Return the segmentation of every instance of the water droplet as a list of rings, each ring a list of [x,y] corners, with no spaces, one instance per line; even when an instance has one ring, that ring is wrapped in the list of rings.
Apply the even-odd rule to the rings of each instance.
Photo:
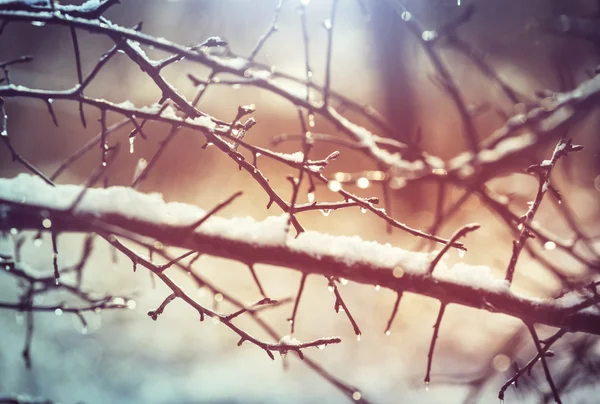
[[[316,347],[320,350],[323,350],[325,347],[325,345],[319,345]]]
[[[223,295],[220,293],[216,293],[214,296],[214,300],[217,302],[222,302],[223,300]]]
[[[422,39],[425,41],[431,41],[435,40],[438,36],[438,35],[437,31],[431,30],[427,30],[422,32]]]
[[[386,336],[390,336],[391,335],[391,331],[390,330],[386,330],[385,333]]]
[[[294,320],[292,319],[288,319],[289,324],[293,324],[294,322]]]
[[[135,309],[137,305],[136,301],[134,300],[128,300],[126,303],[128,309]]]
[[[315,126],[315,115],[313,113],[309,113],[308,118],[308,124],[311,128]]]
[[[379,286],[381,285],[375,285],[375,291],[379,291],[381,287]]]
[[[107,166],[107,162],[105,161],[103,161],[102,164],[103,167],[106,167]]]
[[[356,391],[352,394],[352,398],[356,401],[357,401],[361,400],[362,396],[360,392]]]
[[[314,192],[310,192],[307,194],[307,198],[309,203],[313,203],[315,199],[315,194]]]
[[[308,70],[306,73],[308,79],[309,77],[309,79],[313,77],[313,73],[312,70]]]
[[[520,223],[517,227],[518,230],[522,230],[524,227],[523,223]]]
[[[404,275],[404,271],[402,267],[398,266],[393,269],[393,276],[398,279],[403,277]]]
[[[55,308],[55,315],[57,316],[61,316],[63,314],[63,310],[61,308],[57,308],[56,310]]]
[[[42,222],[42,226],[46,229],[47,229],[51,228],[52,224],[51,220],[47,218],[44,218]]]
[[[331,214],[331,209],[322,209],[321,212],[324,216],[329,216],[330,212]]]
[[[408,21],[412,18],[412,14],[411,13],[407,11],[403,11],[401,14],[401,19],[404,21]]]
[[[18,326],[23,325],[24,321],[24,316],[22,312],[16,312],[15,315],[15,321]]]
[[[327,19],[323,21],[323,27],[328,30],[330,30],[332,27],[332,23],[330,19]]]
[[[364,177],[360,177],[356,182],[356,184],[359,188],[364,189],[368,188],[370,186],[370,182],[368,178]]]
[[[429,391],[430,383],[431,382],[427,381],[425,383],[425,391],[427,392]]]
[[[339,181],[335,180],[332,180],[328,182],[328,189],[333,192],[337,192],[341,190],[342,187]]]
[[[59,278],[55,278],[55,285],[58,286],[60,285],[60,281]]]
[[[220,323],[220,318],[218,317],[213,317],[211,321],[212,321],[213,325],[214,323],[215,325]]]
[[[348,284],[348,280],[344,278],[340,278],[340,281],[341,285],[345,286],[346,285]]]
[[[241,88],[241,85],[237,83],[235,85],[234,83],[231,87],[232,89],[237,90]]]
[[[361,212],[361,213],[365,214],[367,211],[367,209],[363,207],[362,206],[360,210]]]
[[[88,329],[85,325],[84,327],[82,327],[80,331],[82,335],[83,333],[84,335],[88,333]]]
[[[357,341],[360,342],[361,340],[361,334],[358,334],[357,337]]]
[[[46,25],[46,23],[42,21],[33,21],[32,20],[31,25],[37,27],[42,27]]]
[[[159,241],[155,241],[154,244],[154,248],[157,250],[161,250],[163,248],[163,244]]]
[[[34,247],[38,248],[42,246],[43,242],[41,238],[35,238],[33,242]]]
[[[544,245],[544,249],[547,250],[554,250],[556,247],[556,243],[552,241],[547,241]]]
[[[462,249],[458,249],[457,251],[459,258],[464,258],[466,251]]]
[[[10,230],[10,234],[14,236],[16,236],[18,233],[18,229],[16,228],[11,228]]]
[[[334,291],[334,287],[332,286],[328,286],[328,291],[331,293],[335,292]]]
[[[129,150],[130,154],[133,154],[134,152],[134,148],[135,136],[131,137],[129,137]]]

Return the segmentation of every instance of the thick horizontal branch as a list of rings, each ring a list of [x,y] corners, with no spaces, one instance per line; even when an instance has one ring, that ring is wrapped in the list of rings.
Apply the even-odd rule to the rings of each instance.
[[[362,240],[358,237],[331,236],[307,230],[296,238],[288,238],[285,232],[288,216],[271,217],[259,222],[249,218],[228,219],[212,217],[193,233],[189,233],[189,225],[204,216],[205,212],[195,206],[176,203],[165,203],[158,194],[146,195],[128,188],[89,189],[75,211],[69,212],[68,207],[81,190],[79,186],[62,186],[51,187],[38,178],[23,174],[13,179],[0,179],[0,231],[12,228],[46,230],[50,220],[52,231],[57,232],[111,232],[115,234],[131,234],[159,239],[163,244],[180,247],[249,264],[267,264],[294,269],[306,274],[317,274],[343,278],[363,284],[378,285],[397,291],[411,292],[437,299],[448,304],[452,303],[505,314],[530,323],[539,323],[562,328],[572,332],[584,332],[600,335],[600,311],[593,305],[580,305],[585,299],[570,293],[558,299],[538,300],[511,293],[507,282],[492,275],[489,267],[473,266],[460,263],[450,267],[443,260],[437,264],[435,274],[429,275],[427,271],[434,254],[412,252],[388,245]],[[577,311],[573,307],[587,307]]]

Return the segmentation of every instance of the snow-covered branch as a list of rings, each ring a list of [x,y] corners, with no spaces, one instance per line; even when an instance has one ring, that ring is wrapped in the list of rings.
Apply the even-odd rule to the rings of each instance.
[[[212,216],[191,235],[188,227],[206,214],[196,206],[178,203],[166,203],[159,194],[143,194],[129,188],[115,187],[104,189],[89,189],[74,211],[68,209],[83,189],[79,186],[67,185],[50,186],[38,177],[22,174],[12,179],[0,179],[0,203],[2,207],[1,229],[7,231],[17,226],[21,229],[48,230],[49,219],[52,232],[94,232],[104,235],[142,236],[158,240],[164,244],[188,249],[249,264],[268,264],[294,269],[306,274],[315,274],[341,278],[364,284],[376,285],[398,291],[415,293],[435,298],[449,304],[453,303],[505,314],[527,321],[583,332],[600,335],[600,311],[594,307],[596,298],[585,299],[575,294],[569,294],[557,299],[539,299],[518,295],[510,290],[508,282],[495,276],[490,268],[485,266],[473,266],[461,263],[450,266],[442,259],[436,266],[432,275],[427,274],[435,253],[412,252],[396,247],[363,240],[359,237],[332,236],[307,230],[296,238],[289,238],[286,232],[287,215],[270,217],[262,221],[245,218],[226,219]]]

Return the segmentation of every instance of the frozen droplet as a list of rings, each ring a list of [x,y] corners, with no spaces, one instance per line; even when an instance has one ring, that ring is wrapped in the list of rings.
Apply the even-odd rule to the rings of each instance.
[[[309,192],[307,195],[307,199],[309,203],[313,203],[315,199],[315,193],[313,192]]]
[[[328,285],[328,290],[331,294],[332,293],[334,292],[334,287],[330,285],[329,287]]]
[[[33,242],[34,247],[38,248],[42,246],[43,242],[41,238],[35,238]]]
[[[128,309],[135,309],[137,305],[136,301],[129,299],[131,300],[127,300],[126,304]]]
[[[352,394],[352,398],[356,401],[357,401],[361,400],[362,396],[360,392],[356,391]]]
[[[322,209],[321,212],[324,216],[329,216],[330,212],[331,214],[331,209]]]
[[[44,218],[42,222],[42,226],[46,229],[47,229],[51,228],[52,224],[51,220],[47,218]]]
[[[223,296],[221,293],[216,293],[214,296],[214,300],[217,302],[222,302],[224,297]]]
[[[422,32],[422,39],[425,41],[432,41],[436,39],[438,35],[437,31],[431,30],[427,30]]]
[[[112,299],[111,303],[115,305],[119,305],[120,306],[125,305],[125,299],[124,299],[121,297],[116,297]]]
[[[375,285],[375,291],[379,291],[381,287],[379,286],[381,285]]]
[[[325,29],[330,30],[332,27],[332,23],[330,19],[327,19],[323,21],[323,25]]]
[[[103,167],[106,167],[107,166],[107,162],[105,161],[103,161],[102,164]]]
[[[88,333],[88,329],[87,326],[83,326],[80,331],[82,335],[83,333],[84,335]]]
[[[55,308],[55,312],[54,310],[56,316],[61,316],[63,314],[63,310],[61,308],[57,308],[56,310]]]
[[[133,154],[134,152],[134,148],[135,136],[131,137],[129,137],[129,150],[130,154]]]
[[[316,347],[320,350],[323,350],[325,347],[325,345],[319,345]]]
[[[315,126],[315,115],[313,113],[309,113],[308,118],[308,124],[311,128]]]
[[[554,250],[556,247],[556,243],[552,241],[547,241],[544,245],[544,249],[547,250]]]
[[[137,163],[134,173],[133,180],[134,183],[146,168],[148,164],[146,159],[142,158],[140,158]]]
[[[328,189],[333,192],[337,192],[341,190],[342,187],[340,182],[336,180],[332,180],[328,182]]]
[[[464,258],[466,251],[463,249],[458,249],[457,251],[459,258]]]
[[[154,244],[154,248],[157,250],[162,250],[163,246],[162,242],[158,241],[155,241]]]
[[[412,14],[411,13],[407,11],[403,11],[401,14],[401,19],[404,21],[408,21],[412,18]]]
[[[306,74],[309,79],[313,77],[313,73],[312,70],[307,70]]]
[[[369,187],[370,183],[369,179],[365,177],[360,177],[356,182],[357,187],[362,188],[360,189],[365,189]]]
[[[56,278],[55,279],[55,285],[58,286],[60,285],[60,281],[58,277]]]
[[[11,228],[10,230],[10,234],[14,236],[16,236],[18,233],[18,229],[16,228]]]
[[[294,320],[292,319],[288,319],[289,324],[293,324],[294,322]]]
[[[386,336],[390,336],[391,335],[391,331],[390,330],[386,330],[385,333]]]
[[[363,214],[367,212],[367,209],[363,207],[361,207],[360,211],[362,212],[360,213],[364,213]]]
[[[360,342],[361,340],[361,334],[358,334],[357,337],[357,341]]]
[[[427,381],[425,383],[425,391],[427,392],[429,391],[430,383],[431,382]]]
[[[340,281],[341,285],[345,286],[346,285],[348,284],[348,280],[344,278],[340,278]]]
[[[517,227],[518,230],[522,230],[524,226],[523,223],[520,223]]]
[[[37,27],[42,27],[46,25],[46,23],[42,21],[33,21],[32,20],[31,25]]]

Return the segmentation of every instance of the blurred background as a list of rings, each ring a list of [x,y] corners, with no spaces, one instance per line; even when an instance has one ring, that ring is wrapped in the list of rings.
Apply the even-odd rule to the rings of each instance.
[[[89,314],[86,334],[75,316],[37,313],[30,371],[25,369],[20,354],[25,333],[22,314],[0,310],[0,393],[27,393],[66,403],[346,402],[346,398],[292,355],[274,361],[253,345],[236,346],[237,336],[221,325],[198,322],[197,315],[180,301],[172,302],[155,323],[147,315],[169,294],[165,287],[153,284],[145,269],[132,273],[130,260],[118,256],[116,263],[107,245],[98,239],[83,284],[94,292],[134,296],[136,309]],[[364,333],[358,342],[345,315],[333,310],[334,299],[322,277],[309,277],[296,322],[296,339],[305,340],[338,334],[344,343],[306,353],[329,372],[360,389],[365,397],[381,403],[413,402],[434,403],[463,402],[469,393],[467,383],[489,373],[490,379],[477,402],[493,402],[513,359],[522,364],[534,354],[529,338],[515,337],[523,328],[517,319],[450,305],[442,324],[428,392],[423,383],[431,332],[439,305],[435,300],[406,293],[389,336],[383,333],[396,296],[391,291],[349,283],[340,291]],[[452,102],[430,79],[434,71],[423,49],[387,1],[363,1],[340,0],[333,35],[332,88],[360,104],[374,106],[392,123],[399,141],[412,139],[421,132],[423,149],[446,160],[466,150],[460,119]],[[531,99],[535,90],[565,91],[565,82],[575,84],[587,79],[599,61],[598,30],[572,31],[573,21],[600,22],[600,3],[595,1],[530,0],[482,1],[409,0],[402,2],[425,28],[433,30],[458,17],[468,4],[475,4],[475,15],[457,31],[471,47],[470,55],[490,63],[503,80]],[[272,22],[277,0],[124,0],[105,15],[116,24],[130,27],[143,20],[143,32],[191,46],[215,34],[226,39],[232,52],[246,57]],[[205,137],[184,129],[173,141],[139,190],[162,193],[165,200],[192,203],[207,210],[239,189],[245,194],[220,214],[227,217],[248,216],[260,219],[281,213],[276,206],[267,211],[268,197],[260,187],[216,148],[201,149]],[[88,128],[82,128],[75,102],[55,101],[54,106],[60,126],[55,128],[43,101],[6,99],[10,135],[14,149],[47,174],[100,131],[98,110],[86,109]],[[10,23],[0,37],[0,62],[31,53],[35,61],[10,69],[13,83],[41,89],[68,89],[76,84],[74,53],[68,28]],[[306,74],[300,12],[305,4],[313,81],[323,85],[327,31],[322,27],[331,9],[330,0],[284,1],[276,34],[270,38],[256,60],[301,78]],[[575,143],[585,145],[584,151],[562,160],[552,178],[587,233],[600,236],[600,144],[597,131],[598,114],[593,112],[572,127]],[[239,105],[255,104],[257,125],[244,138],[249,142],[283,152],[299,151],[298,141],[271,146],[274,135],[300,132],[295,106],[266,91],[250,87],[211,86],[199,104],[201,110],[226,121],[234,119]],[[502,277],[511,253],[512,237],[507,227],[472,196],[437,233],[446,238],[465,223],[480,222],[483,228],[466,240],[467,255],[450,254],[449,261],[491,266]],[[476,70],[469,58],[442,43],[438,49],[471,107],[483,110],[474,120],[481,140],[503,124],[505,117],[520,111],[498,86]],[[326,215],[313,211],[298,215],[305,228],[335,235],[353,235],[410,249],[431,247],[399,231],[388,234],[382,221],[353,207]],[[156,85],[123,53],[111,60],[88,89],[86,94],[119,103],[128,99],[137,106],[152,105],[161,95]],[[392,216],[411,226],[425,230],[433,223],[438,187],[436,183],[418,183],[392,191]],[[538,189],[536,179],[516,172],[551,156],[557,137],[541,145],[532,155],[487,184],[495,191],[510,197],[512,209],[522,214]],[[193,269],[242,301],[253,303],[261,298],[247,268],[238,262],[202,257]],[[139,159],[150,159],[169,127],[151,123],[144,128],[149,140],[137,139],[134,153],[121,153],[109,170],[110,185],[130,185]],[[515,278],[516,289],[535,297],[554,295],[560,285],[537,263],[524,254]],[[290,270],[259,265],[256,269],[270,298],[295,297],[300,275]],[[196,91],[186,74],[206,77],[209,70],[184,60],[163,70],[165,78],[190,100]],[[113,44],[103,36],[79,32],[84,75]],[[324,173],[330,177],[337,172],[357,173],[378,168],[357,151],[343,149],[341,155]],[[50,236],[45,235],[41,246],[25,243],[22,255],[26,264],[45,274],[52,273]],[[275,190],[288,199],[291,195],[287,167],[262,158],[257,162]],[[58,183],[83,183],[101,159],[94,149],[59,178]],[[554,204],[545,201],[535,219],[553,233],[571,237]],[[539,402],[537,393],[547,391],[543,376],[535,376],[520,390],[509,390],[507,402]],[[80,258],[82,235],[60,235],[60,258],[66,267]],[[534,248],[574,277],[586,269],[559,251],[546,251],[536,243]],[[283,305],[262,315],[282,334],[288,334],[291,305]],[[13,278],[0,274],[0,295],[4,301],[17,301],[19,289]],[[593,384],[570,393],[564,402],[593,402],[600,393]],[[0,146],[0,176],[9,178],[23,171]],[[348,189],[362,196],[383,196],[377,183],[364,188],[349,183]],[[568,371],[569,351],[564,348],[551,363],[556,372]],[[323,158],[339,147],[318,143],[310,157]],[[336,200],[340,197],[324,188],[317,188],[316,201]],[[314,132],[335,133],[335,128],[316,117]],[[215,296],[202,289],[193,292],[201,302],[211,305]],[[111,138],[128,150],[127,128]],[[143,48],[153,60],[168,56],[156,50]],[[181,273],[177,281],[190,290],[194,285]],[[450,188],[448,206],[463,194]],[[0,240],[1,249],[13,249],[10,237]],[[242,320],[249,330],[264,337],[251,321]],[[375,130],[366,120],[348,113],[354,121]],[[220,302],[219,308],[228,313],[234,308]],[[121,118],[108,114],[109,124]],[[301,193],[300,202],[307,202],[306,192]],[[60,294],[47,299],[61,302]]]

